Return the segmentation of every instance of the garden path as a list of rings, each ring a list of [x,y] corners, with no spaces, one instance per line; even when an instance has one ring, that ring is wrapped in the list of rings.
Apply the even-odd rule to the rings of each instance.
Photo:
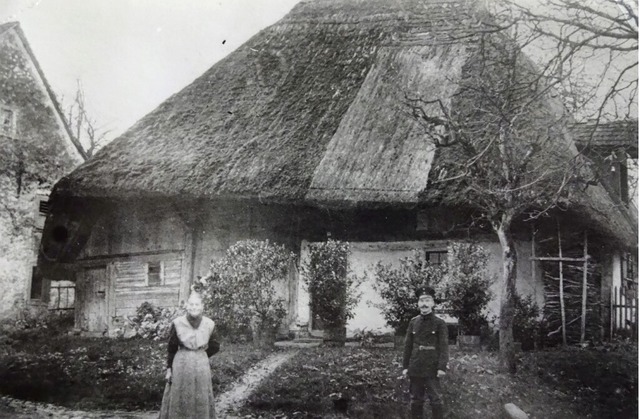
[[[216,410],[219,417],[225,418],[232,417],[234,411],[240,407],[244,401],[258,385],[262,380],[271,374],[274,370],[294,356],[297,351],[292,350],[277,353],[267,358],[252,368],[229,390],[218,397],[216,405]]]
[[[49,418],[72,419],[105,419],[110,418],[133,419],[157,419],[158,411],[133,412],[129,411],[89,411],[73,410],[49,404],[24,401],[0,395],[0,419],[10,418],[23,419],[38,419]],[[240,407],[244,401],[264,378],[270,375],[278,367],[290,359],[296,354],[297,350],[288,350],[275,353],[254,366],[229,390],[217,397],[216,408],[219,418],[232,418],[235,410]]]

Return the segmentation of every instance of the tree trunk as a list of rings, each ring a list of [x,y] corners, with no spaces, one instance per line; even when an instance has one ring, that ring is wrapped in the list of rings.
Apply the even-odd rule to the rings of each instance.
[[[502,251],[503,277],[501,291],[501,301],[499,325],[500,362],[502,367],[513,373],[516,373],[516,363],[513,333],[514,301],[514,296],[516,292],[517,264],[517,255],[512,235],[510,229],[510,222],[506,217],[502,217],[501,223],[494,227],[499,239]]]

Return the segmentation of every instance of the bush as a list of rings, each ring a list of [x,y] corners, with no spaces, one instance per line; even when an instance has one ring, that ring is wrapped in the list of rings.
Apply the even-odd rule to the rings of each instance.
[[[10,322],[4,322],[0,327],[0,335],[4,335],[9,340],[19,340],[26,341],[36,339],[40,336],[56,336],[64,334],[72,330],[74,323],[74,310],[55,312],[46,309],[33,310],[28,308],[21,311],[16,321]]]
[[[388,325],[394,329],[398,335],[404,335],[411,318],[419,314],[416,295],[418,289],[428,286],[435,289],[437,297],[443,297],[443,280],[446,274],[446,266],[425,263],[422,252],[414,250],[411,256],[401,259],[399,267],[395,268],[391,265],[386,265],[379,262],[374,268],[375,276],[373,287],[385,302],[375,306],[381,310]]]
[[[325,242],[311,244],[309,250],[309,259],[304,263],[302,268],[309,291],[311,313],[321,321],[325,330],[325,340],[335,341],[339,344],[343,344],[346,338],[345,332],[346,322],[354,315],[353,310],[359,299],[356,289],[364,279],[349,274],[348,263],[348,257],[350,252],[349,243],[332,240]]]
[[[540,309],[531,295],[524,297],[514,294],[514,308],[513,331],[514,341],[521,342],[522,350],[530,350],[535,348],[539,338],[541,325],[539,318],[540,313]]]
[[[451,256],[448,261],[448,281],[445,287],[446,304],[451,310],[453,315],[458,319],[460,329],[463,334],[480,335],[488,323],[485,310],[493,296],[490,287],[493,281],[487,276],[486,269],[487,261],[489,257],[486,251],[476,243],[453,243],[450,248]]]
[[[160,308],[148,302],[143,302],[136,310],[135,316],[130,317],[129,320],[137,336],[147,339],[156,340],[163,340],[168,339],[172,321],[176,318],[184,313],[184,309],[180,308]]]
[[[388,333],[384,332],[380,330],[372,330],[365,328],[354,330],[352,340],[358,343],[362,347],[373,347],[377,344],[386,343],[393,343],[394,341],[393,336]]]
[[[249,331],[253,331],[254,344],[272,344],[275,340],[275,334],[286,315],[285,301],[280,290],[286,286],[288,279],[289,266],[296,256],[283,246],[267,241],[247,240],[238,242],[229,248],[222,259],[213,262],[211,266],[211,275],[201,280],[196,289],[202,292],[206,311],[216,320],[221,334],[229,338],[246,336]]]

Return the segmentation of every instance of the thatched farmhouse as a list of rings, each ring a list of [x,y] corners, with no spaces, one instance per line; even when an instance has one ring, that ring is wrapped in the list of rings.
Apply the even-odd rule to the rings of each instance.
[[[36,267],[38,251],[47,211],[48,196],[54,183],[87,158],[81,147],[70,134],[57,101],[18,22],[11,22],[0,25],[0,238],[0,320],[14,321],[29,307],[47,308],[45,297],[51,294]]]
[[[417,248],[433,263],[443,259],[452,240],[480,240],[491,253],[490,272],[498,276],[502,267],[500,246],[489,229],[471,224],[473,209],[463,194],[432,184],[439,153],[425,142],[423,131],[403,101],[406,91],[454,93],[475,54],[459,4],[426,0],[370,1],[348,0],[303,1],[279,22],[261,32],[158,107],[56,185],[42,246],[41,262],[50,277],[74,277],[77,285],[76,326],[88,332],[104,333],[146,300],[162,306],[175,306],[185,299],[192,280],[207,274],[211,261],[240,239],[256,238],[282,243],[304,258],[310,243],[335,238],[352,243],[351,270],[361,274],[379,261],[392,263]],[[518,290],[544,303],[546,266],[538,257],[533,233],[555,237],[558,223],[579,233],[573,247],[583,249],[582,233],[588,231],[590,263],[598,266],[589,279],[604,296],[614,277],[620,278],[620,256],[636,246],[636,227],[627,207],[599,184],[594,184],[582,205],[534,222],[517,224]],[[286,294],[289,304],[288,328],[315,328],[298,270],[293,266]],[[356,316],[349,324],[349,329],[384,327],[384,320],[374,304],[380,300],[367,282]],[[438,194],[425,193],[436,187],[442,188]]]

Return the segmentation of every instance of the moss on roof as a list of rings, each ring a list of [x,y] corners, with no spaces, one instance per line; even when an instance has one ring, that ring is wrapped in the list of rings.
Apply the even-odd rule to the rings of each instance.
[[[402,94],[412,93],[446,97],[453,95],[473,53],[478,12],[473,2],[424,0],[319,0],[302,2],[277,24],[265,29],[146,116],[56,186],[56,193],[69,196],[122,198],[127,197],[175,196],[199,198],[252,198],[297,204],[330,205],[412,205],[431,199],[425,193],[436,155],[425,141],[414,118],[402,103]],[[465,196],[452,189],[447,192],[463,202]]]

